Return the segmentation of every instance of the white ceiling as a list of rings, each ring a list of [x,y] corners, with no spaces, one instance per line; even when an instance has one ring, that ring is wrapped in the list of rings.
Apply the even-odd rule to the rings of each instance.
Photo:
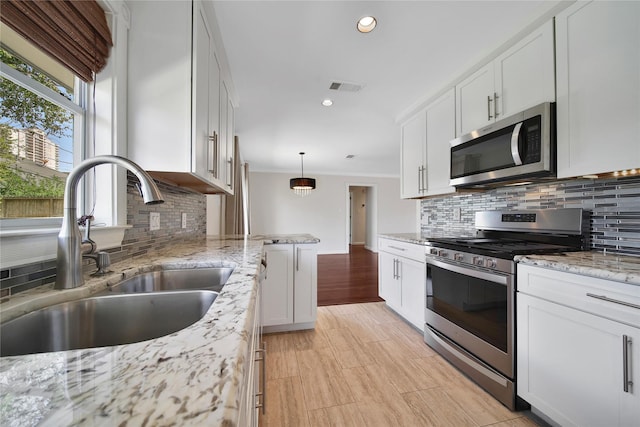
[[[273,171],[292,173],[300,170],[299,151],[304,151],[305,174],[327,174],[385,176],[399,176],[400,126],[396,121],[414,105],[433,95],[555,5],[555,1],[237,1],[214,1],[214,7],[238,101],[235,118],[236,133],[240,140],[242,156],[252,171]],[[378,21],[377,29],[366,35],[356,31],[356,20],[365,15],[374,15]],[[329,84],[334,81],[362,84],[364,89],[355,93],[329,90]],[[321,105],[323,98],[331,98],[335,104],[328,108]],[[349,154],[356,155],[352,160],[344,159]]]

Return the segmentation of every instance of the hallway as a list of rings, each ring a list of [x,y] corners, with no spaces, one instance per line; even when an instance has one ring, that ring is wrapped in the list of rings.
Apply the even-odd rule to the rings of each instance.
[[[365,249],[363,245],[350,245],[349,254],[336,254],[318,255],[318,306],[384,301],[378,295],[378,254]]]

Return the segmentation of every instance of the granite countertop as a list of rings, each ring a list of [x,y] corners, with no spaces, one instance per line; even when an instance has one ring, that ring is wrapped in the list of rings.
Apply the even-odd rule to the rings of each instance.
[[[147,341],[118,346],[0,358],[0,418],[3,426],[58,425],[124,426],[129,425],[190,425],[237,426],[239,400],[245,373],[245,362],[249,346],[248,340],[253,326],[259,269],[263,244],[276,240],[281,243],[314,243],[318,240],[308,235],[288,236],[265,236],[210,238],[177,244],[160,255],[142,257],[113,264],[110,268],[114,273],[101,278],[85,278],[86,284],[81,288],[62,291],[52,290],[52,284],[19,294],[0,304],[3,321],[52,304],[86,297],[126,278],[143,272],[164,269],[233,266],[234,270],[222,291],[203,318],[189,327],[170,335]]]
[[[522,264],[531,265],[588,276],[631,284],[640,286],[640,257],[626,256],[614,254],[606,254],[594,251],[586,251],[584,252],[568,252],[563,254],[549,255],[524,255],[516,256],[515,260]]]

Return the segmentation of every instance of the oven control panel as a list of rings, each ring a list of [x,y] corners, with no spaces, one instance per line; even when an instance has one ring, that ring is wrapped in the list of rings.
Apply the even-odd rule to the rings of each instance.
[[[457,250],[447,249],[436,247],[427,247],[427,261],[429,258],[447,262],[451,264],[457,264],[467,266],[472,266],[479,269],[486,269],[511,274],[515,274],[515,264],[512,260],[497,258],[465,252]]]

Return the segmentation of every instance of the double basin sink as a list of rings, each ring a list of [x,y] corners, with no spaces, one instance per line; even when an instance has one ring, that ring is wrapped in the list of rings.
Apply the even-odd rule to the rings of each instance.
[[[198,321],[206,314],[232,273],[233,267],[214,267],[178,270],[164,270],[139,274],[123,281],[91,297],[55,305],[37,310],[0,325],[0,357],[128,344],[158,338],[181,330]]]

